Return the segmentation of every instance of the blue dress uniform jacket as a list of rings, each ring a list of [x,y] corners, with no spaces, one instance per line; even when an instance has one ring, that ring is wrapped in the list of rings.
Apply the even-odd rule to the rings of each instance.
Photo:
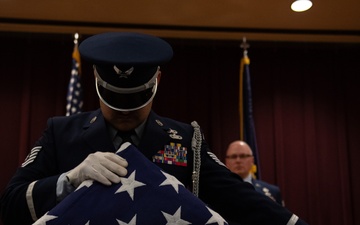
[[[281,195],[280,189],[279,187],[268,183],[261,180],[256,179],[252,179],[252,183],[257,191],[269,197],[281,205],[284,205]]]
[[[15,224],[19,225],[31,224],[34,218],[39,218],[57,204],[56,189],[57,180],[61,174],[72,169],[82,162],[89,154],[98,151],[116,151],[109,136],[104,118],[100,110],[96,110],[67,117],[55,117],[48,120],[48,126],[30,154],[30,158],[17,171],[9,183],[1,199],[1,215],[5,225]],[[296,217],[289,211],[265,196],[255,191],[252,185],[244,182],[231,172],[211,154],[206,142],[202,139],[201,150],[201,162],[199,186],[199,196],[203,201],[229,221],[233,221],[244,225],[247,224],[286,225],[290,219]],[[151,112],[148,119],[138,148],[149,160],[167,145],[174,143],[187,148],[187,166],[180,166],[161,163],[155,163],[166,172],[175,176],[186,186],[191,188],[192,184],[193,159],[192,142],[194,129],[191,125],[178,122],[167,118],[161,117]],[[176,131],[182,139],[172,137],[170,130]],[[296,224],[307,224],[299,219]]]

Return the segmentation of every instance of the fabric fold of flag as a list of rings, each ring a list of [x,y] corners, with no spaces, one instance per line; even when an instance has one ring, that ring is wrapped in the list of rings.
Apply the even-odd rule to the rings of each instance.
[[[183,186],[184,185],[171,175],[166,173],[150,161],[134,146],[127,142],[122,145],[117,154],[126,159],[129,163],[127,176],[122,178],[120,183],[106,186],[94,181],[84,181],[77,189],[51,210],[33,224],[37,225],[43,224],[50,225],[129,225],[133,225],[137,224],[141,225],[192,224],[228,224],[219,214],[209,208],[199,199]]]
[[[83,102],[82,95],[81,74],[81,66],[80,53],[79,53],[77,41],[75,41],[74,49],[72,55],[72,67],[70,80],[68,86],[66,110],[66,116],[72,115],[73,114],[80,113],[82,108]]]
[[[247,52],[245,51],[240,64],[240,74],[239,97],[239,103],[240,125],[240,139],[244,141],[249,145],[253,152],[254,158],[254,163],[258,169],[254,169],[253,172],[256,177],[260,179],[260,171],[259,158],[256,137],[254,121],[253,115],[252,94],[251,85],[250,68],[250,60],[247,55]]]

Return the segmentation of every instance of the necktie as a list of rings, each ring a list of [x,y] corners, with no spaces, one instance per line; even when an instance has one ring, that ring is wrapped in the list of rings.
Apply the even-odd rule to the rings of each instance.
[[[133,141],[131,137],[136,134],[134,130],[129,130],[131,131],[118,131],[116,136],[115,137],[113,141],[115,149],[118,149],[121,145],[122,144],[126,142],[129,142],[133,144]]]

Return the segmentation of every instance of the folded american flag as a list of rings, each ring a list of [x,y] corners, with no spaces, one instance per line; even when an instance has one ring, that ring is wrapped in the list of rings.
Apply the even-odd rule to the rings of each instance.
[[[106,186],[94,181],[84,181],[78,188],[55,207],[33,224],[39,225],[41,224],[48,225],[158,225],[162,225],[211,224],[228,224],[220,215],[208,207],[188,190],[174,177],[166,173],[150,161],[144,157],[142,153],[135,147],[129,143],[125,143],[120,148],[117,154],[126,159],[129,163],[127,176],[121,179],[121,183]]]

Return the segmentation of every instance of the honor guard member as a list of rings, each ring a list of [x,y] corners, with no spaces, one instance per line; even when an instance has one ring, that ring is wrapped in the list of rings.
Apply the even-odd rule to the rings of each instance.
[[[289,225],[306,223],[291,212],[255,190],[252,185],[242,181],[238,176],[232,173],[211,153],[197,123],[187,124],[157,115],[151,108],[161,76],[160,66],[169,61],[173,54],[171,46],[163,40],[150,35],[135,33],[110,32],[95,35],[83,41],[79,47],[82,58],[93,63],[96,90],[99,97],[100,109],[65,117],[55,117],[48,120],[46,129],[31,151],[28,157],[9,182],[1,199],[1,216],[5,225],[31,224],[61,201],[86,179],[93,179],[105,185],[120,182],[120,178],[127,174],[127,161],[114,153],[123,140],[130,141],[150,160],[164,171],[174,176],[210,207],[221,215],[228,221],[243,224]]]

